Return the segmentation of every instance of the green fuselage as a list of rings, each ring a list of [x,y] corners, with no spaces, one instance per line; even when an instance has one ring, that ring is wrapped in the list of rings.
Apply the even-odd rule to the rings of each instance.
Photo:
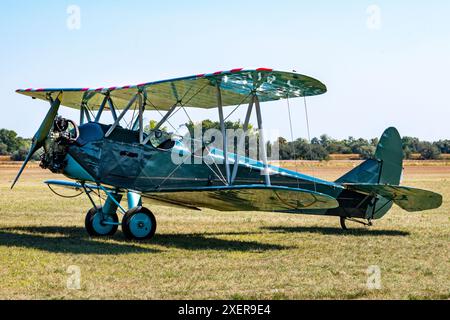
[[[210,149],[202,159],[193,156],[189,149],[183,141],[178,141],[170,149],[162,149],[154,147],[151,143],[144,145],[140,144],[136,132],[122,129],[116,129],[114,134],[106,139],[102,133],[106,132],[108,127],[94,123],[90,123],[80,127],[80,136],[77,143],[69,146],[66,158],[66,165],[63,172],[69,178],[80,181],[90,181],[122,189],[138,191],[143,194],[158,191],[173,190],[189,188],[202,188],[210,186],[222,186],[226,183],[223,151],[216,149]],[[339,216],[346,215],[356,217],[365,217],[370,198],[366,203],[360,203],[365,200],[360,194],[348,191],[340,184],[329,182],[278,167],[269,166],[271,185],[295,188],[314,191],[331,196],[339,201],[341,207],[330,210],[310,210],[302,213],[334,215]],[[239,165],[233,185],[265,185],[264,164],[241,156],[238,161]],[[229,153],[230,168],[234,167],[235,155]],[[355,208],[359,202],[359,209]]]

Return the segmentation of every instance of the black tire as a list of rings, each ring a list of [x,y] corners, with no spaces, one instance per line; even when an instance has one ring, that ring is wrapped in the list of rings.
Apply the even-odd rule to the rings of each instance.
[[[348,231],[348,227],[346,226],[346,222],[347,218],[345,217],[340,217],[340,223],[341,227],[344,231]]]
[[[126,238],[130,240],[136,240],[140,241],[152,239],[155,235],[157,226],[156,219],[152,212],[148,209],[144,207],[137,207],[128,211],[125,215],[122,221],[122,230]]]
[[[113,236],[117,232],[119,219],[116,213],[108,215],[110,222],[118,223],[115,225],[103,225],[98,220],[101,213],[102,207],[97,206],[97,207],[90,209],[87,214],[85,220],[85,227],[88,234],[92,237],[106,237]]]

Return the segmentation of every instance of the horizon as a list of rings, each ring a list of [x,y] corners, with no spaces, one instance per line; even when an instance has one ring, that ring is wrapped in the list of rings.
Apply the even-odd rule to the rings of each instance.
[[[353,136],[368,139],[379,137],[385,129],[391,126],[397,127],[402,136],[409,136],[432,142],[450,138],[448,123],[450,111],[446,96],[447,75],[450,71],[450,45],[448,41],[450,3],[443,1],[419,4],[399,1],[394,4],[387,1],[349,1],[341,5],[328,0],[316,4],[287,1],[274,3],[251,1],[244,3],[235,0],[225,3],[214,4],[201,0],[191,5],[178,0],[161,3],[141,1],[117,1],[113,7],[105,1],[42,1],[38,3],[6,0],[0,13],[0,31],[2,38],[0,54],[0,93],[3,99],[0,127],[14,131],[24,138],[32,137],[48,109],[48,104],[16,94],[15,89],[33,87],[98,87],[139,83],[243,67],[264,67],[297,72],[316,78],[327,85],[329,93],[308,99],[312,138],[325,134],[340,140]],[[263,104],[263,117],[267,130],[279,130],[281,137],[290,137],[286,102]],[[291,102],[295,138],[307,138],[303,101],[298,99]],[[194,122],[204,119],[217,120],[216,111],[190,110]],[[78,112],[63,107],[60,114],[78,121]],[[230,120],[244,119],[246,113],[242,107]],[[177,125],[188,121],[182,114],[173,117]],[[159,115],[149,112],[147,118],[159,120]]]

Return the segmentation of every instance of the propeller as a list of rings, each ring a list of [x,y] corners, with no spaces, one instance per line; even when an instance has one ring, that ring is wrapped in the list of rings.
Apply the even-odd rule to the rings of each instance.
[[[38,150],[43,146],[46,139],[49,134],[51,129],[53,125],[54,119],[56,118],[62,99],[62,92],[60,92],[57,97],[55,101],[53,101],[51,107],[43,121],[40,127],[32,139],[32,143],[29,151],[27,156],[14,181],[11,187],[12,190],[19,179],[27,164],[34,154]]]

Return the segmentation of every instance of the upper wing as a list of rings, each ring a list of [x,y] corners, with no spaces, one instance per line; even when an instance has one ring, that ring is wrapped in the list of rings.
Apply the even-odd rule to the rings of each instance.
[[[370,195],[373,194],[379,195],[392,201],[403,209],[409,212],[413,212],[429,210],[439,208],[442,204],[443,199],[441,195],[430,191],[400,186],[373,184],[343,184],[349,189],[358,192]]]
[[[110,95],[117,109],[124,109],[132,98],[141,89],[147,98],[147,105],[159,110],[169,110],[175,103],[180,102],[187,107],[206,108],[217,108],[217,92],[215,87],[219,82],[222,92],[223,106],[232,106],[247,102],[252,91],[256,91],[261,102],[275,101],[280,99],[319,95],[327,91],[326,86],[318,80],[301,74],[277,71],[270,69],[261,68],[254,70],[235,69],[228,71],[205,74],[181,78],[120,87],[102,88],[94,89],[90,88],[70,89],[55,88],[51,89],[21,89],[16,92],[38,99],[48,100],[50,95],[60,92],[64,92],[62,105],[79,110],[84,102],[91,110],[98,110],[104,99],[106,94]]]
[[[193,207],[208,208],[220,211],[251,211],[290,212],[299,210],[314,209],[332,209],[338,207],[339,205],[336,199],[327,195],[307,190],[273,186],[269,187],[261,185],[249,185],[245,186],[219,187],[208,187],[192,189],[165,190],[160,192],[148,193],[143,194],[142,196],[156,201]]]

